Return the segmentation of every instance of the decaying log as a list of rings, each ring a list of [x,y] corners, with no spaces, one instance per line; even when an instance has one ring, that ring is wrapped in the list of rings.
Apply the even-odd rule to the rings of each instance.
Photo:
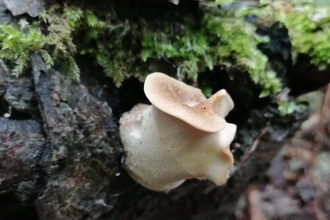
[[[302,116],[293,115],[286,117],[282,117],[275,108],[269,106],[263,109],[252,111],[250,118],[262,118],[266,126],[260,136],[255,140],[254,149],[247,158],[237,165],[231,177],[225,186],[217,187],[209,181],[190,180],[168,193],[154,192],[146,189],[137,184],[127,176],[121,166],[123,153],[118,134],[118,128],[113,118],[112,111],[108,104],[97,91],[101,91],[102,87],[96,82],[79,83],[63,76],[54,70],[46,71],[44,64],[38,55],[33,55],[31,58],[33,78],[25,77],[18,80],[12,79],[2,84],[5,92],[2,97],[12,97],[5,100],[16,109],[10,118],[0,118],[0,178],[0,187],[2,195],[10,193],[15,193],[21,204],[32,204],[37,209],[38,219],[174,219],[215,219],[218,215],[224,219],[232,214],[240,197],[252,181],[260,177],[268,168],[272,159],[293,133],[302,120]],[[18,93],[14,89],[15,82],[24,94],[24,102],[19,103]],[[30,107],[34,113],[25,113],[24,119],[14,118],[16,111],[27,112]],[[18,101],[15,107],[13,100]]]

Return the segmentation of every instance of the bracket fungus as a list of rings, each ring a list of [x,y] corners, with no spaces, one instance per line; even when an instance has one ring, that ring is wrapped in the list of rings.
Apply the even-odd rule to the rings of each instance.
[[[120,120],[120,136],[126,153],[125,168],[131,177],[146,188],[157,191],[168,191],[179,186],[187,179],[209,179],[217,185],[221,185],[225,183],[233,166],[233,157],[229,147],[234,138],[236,131],[236,125],[228,123],[224,119],[235,105],[226,90],[222,89],[207,99],[200,90],[161,73],[152,73],[145,79],[144,92],[152,105],[138,104],[129,111],[124,113]]]

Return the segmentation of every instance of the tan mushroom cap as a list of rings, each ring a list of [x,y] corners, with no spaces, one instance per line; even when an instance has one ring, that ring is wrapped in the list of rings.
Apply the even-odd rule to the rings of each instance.
[[[151,103],[159,109],[167,114],[177,118],[189,124],[197,129],[209,132],[215,132],[224,128],[227,124],[224,118],[234,106],[233,102],[225,90],[220,90],[208,99],[204,96],[200,89],[195,88],[168,76],[162,73],[157,72],[148,75],[145,81],[144,88],[144,92]]]

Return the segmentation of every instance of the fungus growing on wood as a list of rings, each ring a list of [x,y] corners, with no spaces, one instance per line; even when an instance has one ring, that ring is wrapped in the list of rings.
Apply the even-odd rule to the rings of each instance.
[[[236,125],[228,123],[224,119],[234,106],[232,99],[225,90],[220,90],[208,99],[203,95],[200,89],[195,88],[161,73],[152,73],[145,79],[144,92],[152,105],[138,104],[129,111],[123,114],[120,120],[120,135],[126,154],[125,168],[131,177],[146,188],[157,191],[168,191],[179,186],[187,179],[209,179],[217,185],[221,185],[225,183],[233,166],[233,157],[229,147],[236,132]]]

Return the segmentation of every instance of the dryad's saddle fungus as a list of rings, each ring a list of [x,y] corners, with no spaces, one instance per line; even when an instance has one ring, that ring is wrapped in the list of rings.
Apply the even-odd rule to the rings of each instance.
[[[124,113],[120,121],[120,136],[127,155],[125,166],[130,176],[146,188],[157,191],[168,191],[179,186],[187,179],[193,178],[202,179],[208,179],[219,185],[224,184],[229,177],[229,173],[233,165],[233,157],[230,151],[229,146],[233,139],[236,132],[236,125],[228,123],[224,119],[234,106],[232,99],[225,90],[220,90],[208,99],[204,96],[200,90],[161,73],[151,73],[146,79],[144,86],[144,92],[152,105],[139,104],[135,106],[128,112]]]

